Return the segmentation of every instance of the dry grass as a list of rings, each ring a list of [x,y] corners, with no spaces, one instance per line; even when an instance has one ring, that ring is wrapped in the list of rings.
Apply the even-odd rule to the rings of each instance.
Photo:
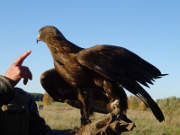
[[[180,115],[179,111],[175,111],[167,110],[167,108],[163,108],[163,110],[165,114],[166,121],[161,123],[158,122],[150,111],[129,110],[128,113],[128,117],[135,122],[136,126],[136,127],[133,131],[126,133],[121,134],[123,135],[179,135],[180,133]],[[59,103],[55,103],[50,105],[46,106],[41,110],[40,111],[40,115],[44,118],[48,125],[53,129],[63,130],[66,129],[71,129],[75,127],[79,127],[80,125],[80,114],[79,110],[71,107],[65,104]],[[101,114],[96,113],[94,117],[91,119],[97,119],[97,117],[101,117],[103,115]]]
[[[44,106],[45,107],[41,110],[40,111],[40,115],[44,118],[48,125],[50,125],[52,129],[68,129],[76,127],[74,126],[79,126],[80,124],[79,118],[80,118],[79,110],[77,109],[75,109],[71,107],[67,107],[66,105],[61,104],[57,105],[58,104],[54,105],[50,105]]]
[[[152,114],[151,111],[139,111],[132,110],[128,111],[128,116],[135,122],[137,127],[131,132],[122,134],[125,135],[179,135],[180,131],[180,116],[178,115],[173,118],[175,119],[171,119],[172,117],[171,115],[169,118],[169,116],[165,114],[166,120],[164,122],[160,123],[158,122]]]
[[[39,110],[41,117],[43,117],[48,125],[53,129],[71,129],[76,127],[80,127],[80,113],[79,109],[74,108],[68,105],[60,103],[57,103],[53,104],[45,106],[44,107],[42,110]],[[102,115],[103,114],[99,114],[95,113],[95,116],[92,116],[91,119],[97,119],[97,117],[101,117]]]

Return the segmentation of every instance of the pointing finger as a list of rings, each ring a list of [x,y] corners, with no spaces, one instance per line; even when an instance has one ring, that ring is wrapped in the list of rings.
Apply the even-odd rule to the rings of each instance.
[[[17,58],[17,60],[13,63],[16,65],[22,65],[22,64],[26,57],[30,55],[31,54],[31,50],[27,50],[24,54]]]

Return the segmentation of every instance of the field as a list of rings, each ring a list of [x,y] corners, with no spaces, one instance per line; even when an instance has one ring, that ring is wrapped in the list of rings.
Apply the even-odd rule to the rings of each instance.
[[[158,103],[162,109],[165,115],[165,122],[159,123],[152,114],[150,110],[145,111],[137,110],[128,110],[128,117],[135,122],[136,126],[134,130],[130,132],[124,133],[121,135],[180,135],[180,103],[178,98],[173,97],[171,98],[160,100],[158,100]],[[78,109],[73,108],[68,105],[56,102],[49,105],[44,106],[44,108],[39,110],[40,111],[40,115],[44,118],[47,123],[52,129],[61,130],[71,129],[80,126],[80,114]],[[103,114],[95,113],[95,115],[90,119],[96,119],[103,116]]]

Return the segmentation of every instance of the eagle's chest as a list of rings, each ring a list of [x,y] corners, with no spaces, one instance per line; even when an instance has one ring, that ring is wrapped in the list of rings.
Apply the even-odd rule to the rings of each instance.
[[[91,84],[90,80],[91,76],[89,76],[88,71],[89,73],[88,69],[82,66],[78,63],[74,61],[70,61],[65,63],[66,64],[61,64],[61,63],[57,61],[53,64],[55,64],[55,68],[58,73],[64,78],[64,80],[72,86],[75,87],[83,87],[88,85],[86,84]]]

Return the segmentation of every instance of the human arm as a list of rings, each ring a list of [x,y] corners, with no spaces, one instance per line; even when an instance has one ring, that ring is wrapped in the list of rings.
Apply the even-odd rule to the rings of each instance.
[[[15,92],[14,91],[14,90],[9,80],[4,77],[5,76],[0,76],[0,106],[3,104],[7,104],[13,97]]]
[[[28,67],[22,65],[23,62],[28,55],[30,55],[31,51],[29,50],[26,51],[26,52],[17,58],[15,62],[13,62],[7,71],[4,76],[0,76],[0,105],[5,104],[7,104],[13,97],[15,93],[15,91],[13,87],[19,82],[22,77],[24,80],[24,84],[26,84],[30,78],[30,80],[32,79],[32,75],[31,72]]]
[[[22,65],[24,60],[27,59],[25,58],[31,54],[31,50],[27,50],[26,52],[17,58],[15,62],[12,63],[10,67],[7,71],[4,76],[11,82],[12,86],[15,86],[20,80],[21,78],[25,79],[23,81],[25,85],[26,85],[29,79],[32,80],[32,74],[28,67],[26,66],[24,66]]]

